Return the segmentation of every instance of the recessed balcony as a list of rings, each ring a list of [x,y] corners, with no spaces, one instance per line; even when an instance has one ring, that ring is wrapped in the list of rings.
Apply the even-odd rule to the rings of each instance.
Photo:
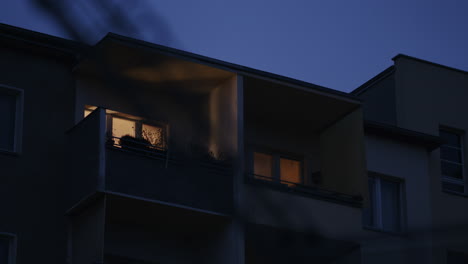
[[[207,145],[190,146],[183,149],[172,147],[166,139],[166,128],[164,124],[149,123],[128,115],[124,117],[113,111],[97,108],[88,113],[86,117],[68,132],[69,136],[71,167],[70,175],[71,183],[70,195],[72,203],[76,203],[98,192],[103,192],[183,206],[225,214],[229,214],[232,209],[232,156],[227,157],[214,156]]]

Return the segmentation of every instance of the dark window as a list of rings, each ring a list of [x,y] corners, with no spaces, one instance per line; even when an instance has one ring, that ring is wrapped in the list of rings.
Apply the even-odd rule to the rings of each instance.
[[[8,264],[13,263],[14,259],[13,252],[13,236],[10,235],[0,234],[0,263],[3,264]]]
[[[450,192],[463,193],[465,192],[464,174],[463,147],[462,134],[451,129],[440,129],[439,133],[441,138],[446,142],[440,147],[441,170],[442,178],[442,185],[443,189]]]
[[[17,100],[17,95],[8,93],[4,93],[0,89],[0,149],[4,150],[13,151],[15,150],[15,136]]]
[[[368,209],[364,210],[363,220],[365,226],[385,231],[398,232],[402,232],[402,182],[395,180],[389,180],[379,177],[369,177],[368,181],[370,205]]]

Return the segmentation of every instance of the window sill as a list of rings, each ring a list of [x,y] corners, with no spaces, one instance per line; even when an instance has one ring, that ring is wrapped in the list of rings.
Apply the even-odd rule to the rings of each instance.
[[[448,194],[458,196],[465,198],[468,198],[468,194],[466,194],[458,192],[447,190],[442,189],[442,192]]]
[[[317,199],[325,201],[344,205],[358,208],[362,208],[362,200],[345,197],[338,195],[331,194],[320,192],[320,189],[316,189],[311,187],[309,188],[305,186],[299,186],[291,187],[285,184],[279,182],[262,180],[263,179],[256,179],[248,175],[245,178],[245,182],[249,184],[256,185],[262,187],[267,187],[279,191],[290,193],[292,193],[296,195],[300,195]]]
[[[407,235],[407,233],[403,231],[393,231],[385,230],[378,228],[370,226],[365,226],[364,224],[363,229],[366,230],[381,233],[390,235],[402,237],[406,237]]]

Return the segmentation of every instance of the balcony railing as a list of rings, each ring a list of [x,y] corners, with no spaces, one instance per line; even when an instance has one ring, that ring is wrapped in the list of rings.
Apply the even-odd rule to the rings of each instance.
[[[167,161],[169,157],[167,149],[156,146],[146,142],[146,141],[130,137],[116,137],[111,135],[107,135],[106,146],[124,150],[143,155],[153,158],[162,160]]]
[[[293,182],[279,179],[279,178],[260,175],[254,174],[248,174],[247,179],[252,182],[257,183],[266,184],[270,186],[278,188],[281,190],[291,192],[296,192],[307,195],[317,198],[335,202],[344,203],[350,205],[359,207],[362,206],[362,202],[363,200],[362,196],[357,196],[326,189],[320,188],[316,186],[308,185],[301,183]]]

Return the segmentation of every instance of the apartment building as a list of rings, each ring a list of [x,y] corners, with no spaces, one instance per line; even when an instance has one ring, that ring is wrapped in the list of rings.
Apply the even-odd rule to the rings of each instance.
[[[418,139],[439,136],[441,146],[418,156],[415,149],[409,151],[408,146],[398,146],[396,142],[366,134],[366,158],[371,183],[377,191],[378,177],[372,177],[373,172],[386,175],[399,182],[405,193],[401,200],[401,211],[405,210],[404,223],[405,227],[404,242],[401,242],[401,254],[389,254],[389,258],[396,262],[402,262],[407,259],[429,263],[468,263],[468,204],[467,173],[463,166],[467,161],[464,154],[466,151],[465,132],[468,128],[468,123],[464,115],[467,111],[465,102],[468,97],[468,72],[452,68],[400,54],[393,58],[394,64],[351,93],[363,99],[364,118],[372,122],[427,135]],[[382,197],[384,189],[380,190]]]
[[[388,263],[392,262],[457,263],[467,251],[463,230],[467,205],[463,159],[454,160],[454,153],[463,153],[463,119],[451,116],[462,104],[463,88],[467,80],[466,73],[403,56],[396,57],[394,66],[350,94],[174,49],[110,33],[97,44],[90,46],[1,24],[0,29],[0,119],[3,124],[0,129],[0,204],[3,214],[0,220],[0,263],[245,263]],[[449,95],[437,106],[429,93],[415,99],[423,88],[453,94],[458,100],[452,102]],[[447,104],[452,107],[438,116],[435,109]],[[422,105],[413,109],[409,103],[414,99]],[[424,108],[432,114],[419,120]],[[427,72],[438,81],[423,79]]]

